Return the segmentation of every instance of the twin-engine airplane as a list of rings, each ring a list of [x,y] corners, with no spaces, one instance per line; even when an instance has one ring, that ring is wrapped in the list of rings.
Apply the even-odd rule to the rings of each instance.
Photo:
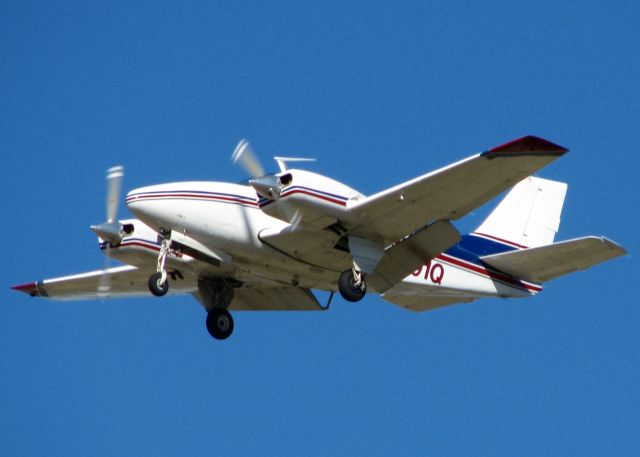
[[[293,159],[275,157],[281,171],[266,175],[246,141],[241,141],[232,156],[253,176],[247,183],[199,182],[170,183],[134,189],[126,197],[127,208],[139,219],[117,220],[116,214],[123,171],[121,166],[108,170],[107,222],[92,227],[105,255],[127,265],[14,286],[16,290],[35,296],[64,300],[185,293],[193,295],[207,310],[206,327],[215,339],[229,338],[235,326],[229,310],[325,310],[311,290],[338,291],[346,301],[361,301],[367,290],[379,293],[387,301],[416,312],[485,297],[527,297],[537,294],[547,281],[627,253],[621,246],[603,237],[592,236],[554,243],[567,184],[530,176],[565,153],[567,149],[531,135],[491,149],[367,197],[338,181],[309,171],[286,168]],[[452,223],[511,187],[511,191],[473,234],[461,236]]]

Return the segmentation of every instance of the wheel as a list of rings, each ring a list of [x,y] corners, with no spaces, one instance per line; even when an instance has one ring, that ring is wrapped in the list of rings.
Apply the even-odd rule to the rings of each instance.
[[[216,339],[221,340],[228,338],[232,334],[234,327],[234,322],[232,316],[226,309],[220,308],[213,308],[207,313],[206,323],[207,329],[211,336]]]
[[[149,278],[148,285],[149,289],[153,295],[158,296],[158,297],[163,296],[168,292],[169,288],[169,283],[167,279],[161,287],[160,283],[162,276],[160,272],[152,274]]]
[[[345,300],[352,302],[356,302],[360,300],[365,296],[366,292],[366,284],[363,279],[360,285],[356,286],[354,276],[352,270],[345,270],[340,276],[338,281],[338,285],[340,293]]]

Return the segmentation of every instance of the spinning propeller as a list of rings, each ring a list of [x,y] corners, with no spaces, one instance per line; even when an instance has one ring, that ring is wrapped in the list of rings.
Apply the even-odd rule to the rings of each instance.
[[[236,147],[232,156],[232,161],[241,165],[251,177],[248,182],[255,190],[260,197],[267,198],[272,201],[276,201],[280,198],[283,188],[291,183],[292,178],[291,174],[287,172],[286,162],[301,161],[316,161],[312,158],[274,157],[280,169],[280,174],[265,174],[264,170],[252,148],[246,139],[242,139]],[[286,204],[279,208],[279,214],[272,214],[292,224],[296,228],[302,219],[302,215],[299,209]]]
[[[242,139],[236,147],[232,156],[232,161],[241,165],[252,178],[248,182],[256,191],[260,196],[274,200],[279,199],[281,191],[290,181],[290,176],[287,183],[283,174],[287,171],[286,162],[299,161],[316,161],[312,158],[274,157],[279,166],[281,173],[280,175],[272,174],[265,174],[264,169],[258,159],[250,145],[246,139]]]
[[[107,184],[107,202],[106,207],[107,221],[100,224],[91,226],[91,230],[101,238],[107,241],[113,245],[118,245],[125,234],[124,226],[116,220],[117,212],[119,204],[120,192],[121,184],[124,172],[123,166],[117,166],[109,169],[106,176]]]
[[[116,220],[119,204],[121,185],[125,169],[121,166],[116,166],[109,169],[106,176],[107,184],[107,198],[106,207],[107,221],[97,225],[92,225],[90,229],[102,239],[106,241],[105,246],[105,263],[103,269],[103,273],[99,281],[98,292],[107,295],[110,290],[110,278],[106,271],[109,267],[110,263],[110,255],[109,250],[114,246],[119,245],[126,232],[124,226]]]
[[[247,140],[243,139],[238,144],[232,156],[232,161],[241,165],[252,178],[249,180],[249,184],[253,187],[260,196],[268,198],[272,200],[277,200],[280,196],[280,192],[284,186],[279,177],[273,174],[265,174],[264,169],[260,163]]]
[[[236,147],[232,155],[232,161],[235,163],[239,163],[246,170],[248,174],[254,178],[259,178],[265,174],[264,169],[257,158],[247,139],[242,139]]]

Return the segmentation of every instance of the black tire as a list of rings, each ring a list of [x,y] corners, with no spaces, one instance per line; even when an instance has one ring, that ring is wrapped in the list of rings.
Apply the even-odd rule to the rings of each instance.
[[[223,340],[229,337],[232,333],[234,329],[234,322],[232,316],[226,309],[220,308],[213,308],[207,313],[206,324],[207,330],[212,337],[219,340]]]
[[[156,296],[160,297],[166,295],[169,289],[169,283],[167,279],[162,287],[159,284],[162,274],[158,272],[153,274],[149,277],[148,286],[151,293]]]
[[[345,300],[352,302],[356,302],[361,300],[365,296],[366,292],[366,284],[363,280],[361,286],[356,286],[354,283],[354,279],[352,270],[345,270],[340,276],[338,281],[338,285],[340,293]]]

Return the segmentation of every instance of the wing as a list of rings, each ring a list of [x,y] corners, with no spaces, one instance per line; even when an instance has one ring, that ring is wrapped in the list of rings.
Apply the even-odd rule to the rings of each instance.
[[[12,287],[12,289],[31,295],[59,300],[78,300],[131,297],[140,296],[149,296],[150,293],[147,284],[149,277],[155,270],[126,265],[103,270],[99,270],[73,275],[43,280]],[[182,280],[171,281],[170,294],[191,293],[197,290],[197,281]],[[104,283],[102,277],[108,277],[109,290],[101,290],[100,286]]]
[[[457,220],[472,210],[480,206],[565,153],[567,149],[537,137],[529,136],[513,141],[375,194],[350,207],[351,212],[356,216],[356,221],[348,227],[350,232],[365,237],[378,237],[390,242],[401,239],[430,222],[437,220]]]
[[[584,270],[592,266],[610,259],[626,254],[625,249],[607,238],[591,236],[552,244],[544,246],[481,257],[481,260],[489,265],[513,276],[527,280],[541,283],[580,270]]]
[[[31,295],[63,301],[151,296],[147,284],[149,277],[155,270],[130,266],[121,266],[113,268],[44,280],[11,287],[12,289]],[[229,307],[230,310],[322,310],[321,306],[309,289],[288,286],[258,278],[253,283],[250,277],[245,279],[239,287],[234,290],[234,297]],[[191,294],[207,308],[209,307],[200,296],[198,288],[198,275],[190,270],[182,270],[178,272],[170,273],[170,282],[169,295]],[[104,276],[108,277],[109,291],[101,290]]]

